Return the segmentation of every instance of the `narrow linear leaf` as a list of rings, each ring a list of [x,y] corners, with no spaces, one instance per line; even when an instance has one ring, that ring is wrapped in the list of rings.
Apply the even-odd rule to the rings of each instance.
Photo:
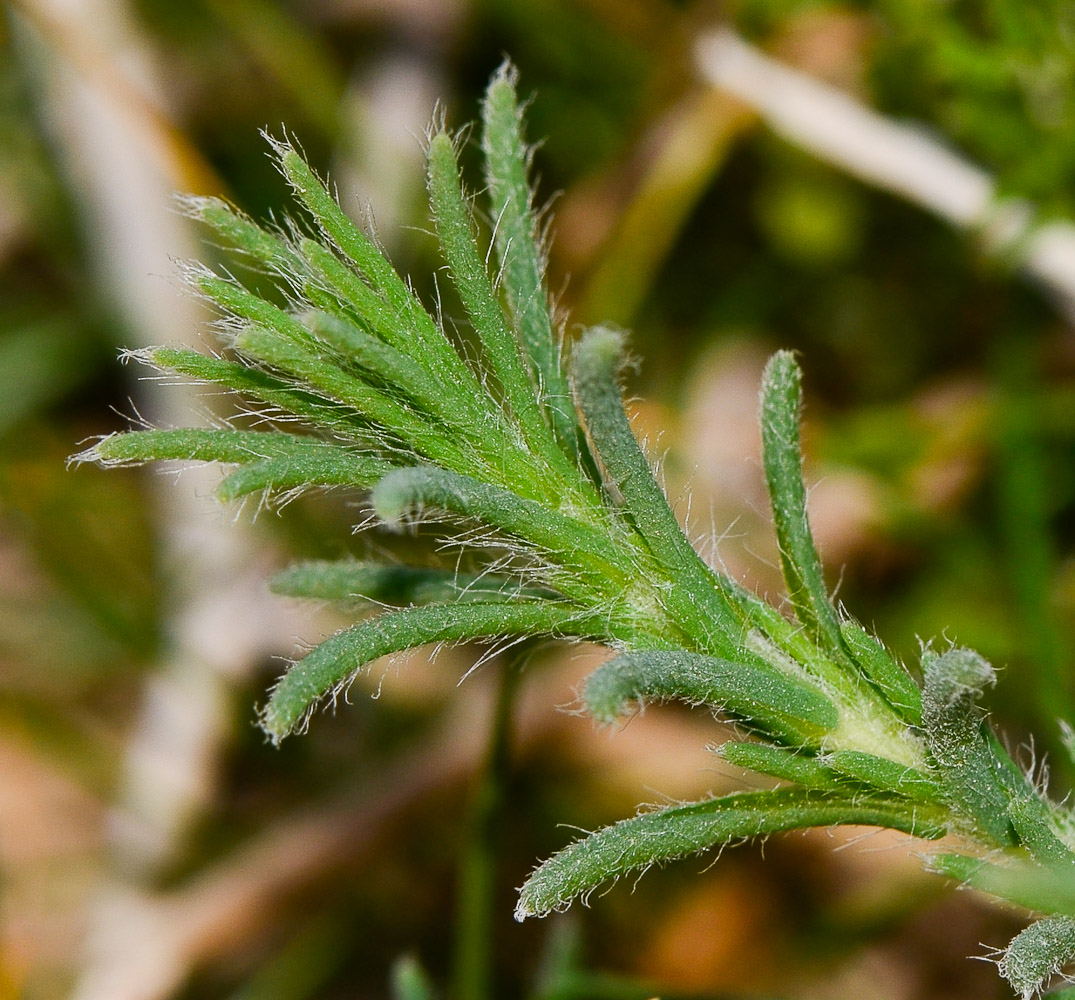
[[[294,267],[299,261],[293,249],[283,238],[261,227],[247,216],[221,199],[213,197],[185,197],[180,200],[180,206],[192,217],[206,224],[233,247],[243,252],[266,268],[278,268],[284,265]]]
[[[399,313],[406,314],[412,320],[419,319],[425,333],[436,325],[416,300],[405,283],[378,247],[347,215],[304,159],[288,143],[270,138],[281,172],[323,233],[339,248],[386,298]],[[424,319],[418,316],[416,309],[425,314]]]
[[[299,417],[312,425],[354,438],[366,444],[372,444],[370,422],[352,410],[306,388],[299,388],[294,383],[247,365],[201,354],[193,350],[178,348],[152,348],[134,356],[163,371],[202,382],[220,385]]]
[[[1069,865],[1057,867],[1032,863],[1028,860],[1010,859],[1004,864],[995,864],[965,855],[946,853],[929,858],[929,866],[933,871],[980,891],[1039,913],[1075,916],[1075,870]]]
[[[1036,860],[1043,864],[1056,867],[1072,867],[1075,871],[1075,854],[1058,838],[1051,808],[1047,802],[1028,784],[1023,794],[1011,800],[1008,806],[1007,814],[1022,844]]]
[[[779,351],[769,360],[762,378],[761,423],[763,443],[763,463],[788,595],[796,614],[815,642],[841,662],[846,658],[839,621],[825,585],[821,564],[811,533],[807,513],[800,438],[799,416],[802,403],[801,372],[790,351]]]
[[[813,686],[741,663],[677,650],[627,652],[601,665],[585,680],[583,699],[589,712],[600,722],[611,722],[625,713],[631,704],[677,700],[731,712],[796,745],[817,743],[822,735],[838,726],[839,718],[834,704]]]
[[[501,488],[467,476],[432,467],[424,466],[395,471],[385,476],[374,488],[372,500],[375,511],[387,522],[398,521],[411,509],[428,506],[473,518],[490,525],[523,542],[562,565],[575,566],[586,572],[591,579],[585,589],[592,599],[595,585],[603,592],[615,592],[632,578],[634,567],[610,537],[582,523]]]
[[[281,678],[260,715],[261,726],[275,744],[297,729],[319,700],[347,683],[365,666],[384,655],[431,643],[512,635],[604,636],[603,626],[596,617],[571,604],[548,602],[516,603],[478,602],[431,605],[386,613],[345,630],[326,640],[293,666]]]
[[[1033,923],[1013,939],[998,963],[1001,974],[1024,1000],[1028,1000],[1047,986],[1052,978],[1075,959],[1075,917],[1049,917]]]
[[[735,841],[800,828],[853,824],[886,827],[926,838],[939,838],[945,831],[942,815],[921,806],[914,808],[860,797],[853,799],[830,793],[796,789],[780,789],[771,791],[743,793],[642,814],[620,822],[581,839],[543,863],[523,886],[515,913],[517,921],[565,908],[575,897],[586,896],[604,882],[639,869]]]
[[[214,461],[225,463],[244,463],[266,458],[283,456],[311,444],[332,448],[337,446],[305,437],[277,432],[244,431],[212,428],[180,428],[176,429],[153,429],[112,434],[98,442],[79,457],[105,464],[137,464],[159,460],[181,460]]]
[[[735,766],[811,788],[832,790],[841,788],[836,773],[817,758],[758,742],[728,741],[713,748],[718,756]]]
[[[942,790],[931,776],[917,769],[864,752],[851,750],[840,750],[824,758],[835,772],[883,791],[918,801],[940,804],[944,801]]]
[[[314,310],[304,317],[305,324],[313,336],[328,347],[350,366],[356,366],[375,376],[382,385],[396,388],[446,424],[462,431],[468,428],[467,417],[473,415],[455,408],[456,402],[452,395],[445,393],[426,368],[409,355],[361,329],[358,325],[343,318]]]
[[[904,721],[912,725],[922,725],[922,699],[920,689],[905,668],[893,658],[881,643],[856,621],[842,621],[839,626],[846,648],[867,678],[878,688],[888,703]]]
[[[470,574],[406,566],[346,560],[342,561],[319,561],[296,564],[276,574],[270,581],[270,590],[283,596],[332,601],[363,602],[401,606],[453,601],[480,601],[554,597],[550,591],[523,586],[518,580],[491,574]]]
[[[217,497],[225,503],[253,493],[264,491],[287,491],[316,486],[342,486],[365,490],[379,480],[391,467],[389,463],[374,456],[355,454],[334,446],[312,443],[290,454],[247,464],[228,475],[217,488]]]
[[[719,579],[703,562],[682,531],[630,427],[616,381],[623,354],[623,336],[617,331],[600,327],[589,330],[576,346],[573,361],[576,394],[592,441],[613,495],[622,497],[623,508],[655,557],[659,560],[675,583],[664,596],[670,609],[693,635],[722,656],[735,657],[744,627],[728,599],[719,591]]]
[[[308,283],[304,291],[319,307],[336,316],[338,323],[353,326],[356,320],[369,327],[383,342],[384,352],[390,352],[397,362],[387,381],[396,380],[435,408],[431,411],[459,427],[486,427],[498,411],[476,377],[456,354],[454,363],[445,365],[443,358],[417,337],[409,313],[402,313],[353,271],[330,250],[313,240],[304,239],[299,245],[314,275],[321,279],[322,285]],[[340,333],[329,328],[314,331],[335,343],[341,339]],[[365,344],[361,350],[368,356],[374,348]],[[349,349],[345,338],[342,348]]]
[[[986,837],[999,846],[1014,846],[1016,839],[1007,814],[1009,796],[998,775],[994,755],[983,733],[982,716],[975,704],[984,687],[995,682],[994,669],[972,649],[954,648],[940,655],[928,652],[924,655],[923,720],[927,742],[938,779],[952,805]]]
[[[414,335],[405,314],[401,314],[386,298],[346,264],[328,247],[312,239],[304,238],[299,243],[300,250],[309,267],[312,277],[318,280],[320,288],[328,293],[340,304],[348,307],[388,343],[400,349],[413,345]]]
[[[197,289],[228,313],[275,332],[298,343],[309,341],[309,334],[298,320],[283,309],[251,291],[236,281],[209,272],[193,276],[193,283]]]
[[[450,136],[442,131],[432,137],[428,154],[428,183],[432,213],[443,253],[456,287],[510,408],[531,447],[571,482],[578,480],[577,470],[556,444],[539,406],[536,389],[521,355],[521,346],[509,326],[494,292],[471,226],[472,213],[463,195],[454,145]]]
[[[451,439],[447,432],[391,396],[343,370],[334,361],[328,360],[320,353],[274,330],[254,325],[242,331],[236,341],[236,347],[246,355],[291,375],[359,413],[409,444],[419,454],[452,467],[471,471],[473,467],[472,458]]]
[[[765,643],[772,646],[775,654],[789,659],[807,674],[819,678],[829,689],[842,692],[845,697],[856,701],[862,698],[861,686],[819,649],[798,621],[790,621],[777,608],[737,584],[730,592],[742,614],[753,627],[751,638],[763,637]]]
[[[523,482],[533,480],[531,457],[505,429],[503,415],[495,406],[482,407],[480,400],[489,398],[474,382],[474,388],[453,382],[450,389],[431,375],[429,369],[408,354],[366,332],[348,319],[315,310],[304,318],[312,334],[339,355],[366,371],[388,390],[400,393],[449,429],[454,440],[467,442],[467,449],[480,454],[486,467]]]
[[[495,244],[507,301],[558,441],[578,455],[578,427],[569,385],[561,363],[552,314],[544,282],[544,256],[538,242],[538,222],[532,206],[532,194],[528,181],[528,154],[522,132],[522,115],[516,96],[516,73],[507,63],[496,74],[484,95],[482,144],[494,226]]]
[[[429,349],[436,359],[436,364],[449,371],[463,384],[474,377],[441,329],[374,243],[346,214],[314,172],[298,153],[286,143],[270,139],[276,152],[281,171],[320,229],[358,269],[384,298],[398,317],[401,328],[410,330],[413,337]]]
[[[216,493],[222,501],[229,501],[250,493],[268,489],[290,489],[307,485],[346,485],[366,490],[392,467],[388,462],[374,455],[356,453],[338,444],[280,432],[258,432],[217,429],[185,428],[181,429],[135,431],[110,436],[77,457],[81,460],[98,461],[105,465],[136,464],[161,460],[217,461],[242,466],[223,480]]]

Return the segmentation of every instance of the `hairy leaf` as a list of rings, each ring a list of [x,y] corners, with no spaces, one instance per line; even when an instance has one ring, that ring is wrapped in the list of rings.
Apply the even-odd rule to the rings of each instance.
[[[602,636],[601,624],[575,606],[565,603],[543,602],[454,602],[389,612],[348,628],[328,639],[292,666],[280,679],[260,714],[261,726],[275,744],[298,728],[320,699],[348,683],[363,667],[384,655],[437,642],[516,635]]]
[[[816,642],[829,653],[842,660],[846,655],[836,612],[829,597],[810,527],[806,507],[806,493],[803,478],[799,423],[801,404],[801,372],[790,351],[779,351],[772,357],[766,367],[762,384],[761,423],[763,442],[763,461],[788,595],[799,619]]]
[[[590,329],[575,347],[573,369],[576,395],[612,497],[622,498],[623,508],[643,540],[674,582],[663,598],[669,607],[705,650],[731,658],[740,650],[744,625],[728,598],[721,591],[719,578],[702,561],[682,531],[630,427],[616,381],[623,354],[623,336],[607,327]]]
[[[759,742],[728,741],[714,748],[715,752],[722,758],[733,765],[812,788],[825,789],[838,789],[840,785],[836,772],[817,758]]]
[[[487,601],[531,597],[548,598],[554,596],[548,591],[521,585],[517,580],[491,574],[470,574],[354,560],[336,561],[319,561],[296,564],[276,574],[269,583],[272,592],[285,596],[334,601],[361,602],[402,606],[459,600]]]
[[[926,737],[938,779],[948,798],[980,832],[1002,847],[1014,845],[1015,837],[1007,813],[1009,799],[998,777],[994,756],[982,730],[982,717],[976,702],[984,687],[995,682],[995,671],[981,656],[969,649],[954,648],[940,655],[927,652],[924,658],[923,718]]]
[[[522,132],[522,116],[515,93],[516,75],[507,63],[496,74],[487,89],[483,106],[482,146],[494,226],[495,243],[505,295],[549,418],[560,442],[578,453],[577,424],[568,381],[563,371],[544,279],[544,260],[538,237],[538,222],[533,211],[531,191],[527,181],[528,156]]]
[[[603,664],[590,675],[584,686],[583,698],[588,710],[598,721],[611,722],[626,712],[632,702],[679,700],[729,711],[795,745],[817,742],[823,733],[836,727],[839,721],[835,706],[815,686],[741,663],[677,650],[625,653]]]
[[[1068,964],[1075,960],[1075,917],[1049,917],[1033,923],[1012,940],[998,963],[1001,973],[1024,1000],[1028,1000],[1047,986],[1050,980]]]
[[[913,817],[905,808],[880,799],[848,798],[831,793],[790,789],[743,793],[641,814],[622,821],[579,840],[540,865],[522,888],[516,910],[516,920],[565,908],[575,897],[586,895],[607,880],[662,862],[740,840],[798,828],[847,824],[884,826],[930,839],[944,835],[943,815],[922,806]]]

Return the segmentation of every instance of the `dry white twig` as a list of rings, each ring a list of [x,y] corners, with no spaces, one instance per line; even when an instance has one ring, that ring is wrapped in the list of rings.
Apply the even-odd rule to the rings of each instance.
[[[726,29],[705,34],[696,42],[695,55],[700,75],[709,83],[753,107],[779,135],[867,183],[897,195],[978,236],[987,251],[1015,259],[1024,272],[1046,289],[1070,321],[1075,321],[1075,225],[1061,221],[1035,226],[1032,206],[1019,200],[998,198],[994,178],[943,145],[938,138],[917,127],[896,123],[869,109],[849,95],[769,57]]]

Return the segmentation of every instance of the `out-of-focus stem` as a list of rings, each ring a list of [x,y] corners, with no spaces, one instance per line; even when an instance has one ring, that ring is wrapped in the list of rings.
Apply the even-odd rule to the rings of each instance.
[[[453,995],[456,1000],[487,1000],[493,996],[494,959],[495,891],[499,836],[498,827],[505,807],[513,731],[513,711],[519,676],[517,653],[499,665],[496,697],[491,720],[486,762],[475,788],[464,836],[466,845],[458,871],[458,896],[453,976]]]

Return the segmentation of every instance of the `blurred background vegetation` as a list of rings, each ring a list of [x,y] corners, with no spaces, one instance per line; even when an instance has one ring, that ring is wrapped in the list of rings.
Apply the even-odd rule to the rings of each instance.
[[[406,952],[418,957],[444,996],[488,943],[494,970],[489,997],[983,998],[1007,995],[991,968],[963,957],[1008,940],[1018,920],[922,875],[903,838],[841,831],[789,837],[709,861],[683,862],[556,920],[512,924],[513,886],[572,834],[630,813],[637,802],[696,796],[743,782],[704,750],[721,729],[696,713],[657,709],[612,734],[559,710],[600,653],[539,647],[486,666],[457,687],[474,651],[399,659],[277,752],[253,728],[253,707],[294,649],[346,619],[269,596],[263,580],[291,556],[375,555],[396,543],[375,531],[353,536],[357,499],[332,493],[273,512],[221,511],[208,497],[213,474],[64,467],[81,441],[141,418],[174,425],[209,416],[217,402],[189,387],[148,384],[115,361],[119,347],[201,341],[209,316],[179,287],[174,258],[221,259],[174,207],[173,191],[223,194],[258,218],[281,215],[286,198],[258,129],[288,129],[356,215],[371,215],[394,260],[427,293],[436,262],[423,211],[421,136],[438,99],[455,125],[473,118],[484,83],[506,54],[519,66],[543,200],[555,200],[549,280],[572,324],[610,320],[633,330],[637,425],[663,459],[672,495],[692,491],[691,529],[705,549],[763,593],[779,597],[753,414],[761,365],[777,346],[802,352],[814,526],[841,600],[912,662],[922,637],[970,644],[1003,669],[993,714],[1027,759],[1050,752],[1057,795],[1070,788],[1056,718],[1075,718],[1071,627],[1075,611],[1075,348],[1070,301],[1025,273],[1034,225],[1063,234],[1075,211],[1075,15],[1062,0],[990,3],[584,0],[8,0],[0,24],[0,933],[0,998],[324,1000],[388,996],[391,966]],[[756,107],[701,82],[693,43],[718,26],[976,165],[1025,221],[1016,239],[992,240],[986,216],[961,229],[774,134]],[[482,764],[498,672],[519,674],[512,739],[490,771]],[[496,903],[487,942],[454,943],[458,909],[488,881]],[[502,797],[493,813],[470,806],[481,787]]]

